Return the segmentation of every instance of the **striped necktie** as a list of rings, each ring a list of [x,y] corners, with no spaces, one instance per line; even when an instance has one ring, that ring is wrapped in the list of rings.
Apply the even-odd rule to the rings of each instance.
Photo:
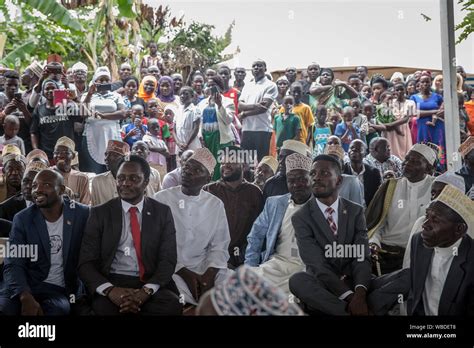
[[[327,220],[330,228],[334,235],[335,236],[337,236],[337,227],[335,222],[333,218],[334,209],[330,207],[328,207],[325,212],[327,216]]]

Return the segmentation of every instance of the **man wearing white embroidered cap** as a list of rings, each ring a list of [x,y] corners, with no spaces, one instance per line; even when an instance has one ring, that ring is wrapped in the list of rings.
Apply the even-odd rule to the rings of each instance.
[[[474,314],[474,296],[472,290],[474,286],[474,243],[472,239],[466,232],[474,227],[474,203],[461,191],[451,185],[447,185],[436,200],[432,202],[426,210],[425,220],[420,233],[414,235],[411,244],[411,258],[410,269],[412,281],[407,305],[408,315],[450,315],[465,316]]]
[[[407,154],[402,164],[403,177],[396,179],[391,179],[382,184],[367,209],[366,214],[369,241],[373,256],[379,260],[382,274],[390,273],[402,268],[404,252],[413,226],[418,218],[423,215],[431,199],[431,185],[434,179],[430,174],[433,170],[437,155],[429,146],[422,144],[415,144]]]
[[[294,153],[286,157],[286,178],[290,192],[285,195],[271,197],[266,201],[264,209],[255,222],[248,237],[248,244],[245,257],[245,263],[250,266],[255,266],[255,272],[266,278],[285,292],[289,293],[288,281],[293,274],[304,271],[305,267],[299,255],[294,228],[290,218],[312,197],[309,173],[312,165],[311,158],[298,153]]]
[[[464,192],[464,179],[460,175],[450,172],[446,172],[439,176],[436,177],[431,187],[431,197],[432,201],[436,199],[447,185],[449,185],[457,189],[462,192]],[[425,220],[425,215],[419,217],[413,226],[410,235],[403,261],[403,268],[409,268],[410,264],[410,256],[411,242],[413,235],[421,231],[422,229],[422,225]],[[468,234],[472,236],[473,231],[468,230]]]
[[[286,176],[285,161],[286,157],[293,153],[298,153],[309,157],[311,156],[311,152],[308,146],[301,142],[296,140],[285,140],[283,144],[278,155],[278,162],[279,164],[277,173],[271,178],[266,181],[263,191],[264,199],[265,201],[268,197],[287,194],[289,192],[286,180]]]
[[[216,163],[213,154],[206,148],[195,149],[193,155],[187,160],[182,168],[182,185],[158,192],[154,197],[158,202],[168,205],[171,209],[175,225],[178,255],[177,260],[176,271],[173,278],[185,302],[196,306],[202,294],[224,280],[228,272],[227,263],[229,259],[228,247],[230,242],[230,234],[223,202],[219,198],[201,189],[209,182]]]

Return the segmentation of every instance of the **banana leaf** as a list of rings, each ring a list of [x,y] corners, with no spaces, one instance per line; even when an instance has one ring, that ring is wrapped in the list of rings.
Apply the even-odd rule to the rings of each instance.
[[[10,67],[14,67],[15,64],[17,60],[23,60],[27,57],[26,56],[31,54],[36,48],[36,44],[34,40],[31,40],[16,48],[5,56],[1,61],[0,59],[0,64]]]
[[[78,20],[74,18],[68,10],[63,6],[55,0],[24,0],[24,2],[33,8],[39,11],[43,14],[47,16],[49,20],[51,20],[61,26],[65,28],[69,29],[73,31],[81,31],[83,30],[82,26]]]

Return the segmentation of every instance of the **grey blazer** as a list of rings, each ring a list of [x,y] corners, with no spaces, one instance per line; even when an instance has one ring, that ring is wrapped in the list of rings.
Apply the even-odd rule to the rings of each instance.
[[[366,224],[362,206],[340,197],[338,211],[338,229],[337,240],[332,232],[324,215],[319,208],[315,198],[310,199],[300,210],[293,215],[292,219],[300,255],[307,268],[307,272],[313,275],[324,284],[331,292],[339,297],[346,292],[354,289],[349,287],[348,282],[340,279],[344,276],[348,276],[352,287],[356,285],[362,285],[369,289],[371,274],[371,265]],[[334,241],[341,248],[352,245],[356,253],[350,255],[346,252],[341,258],[341,255],[330,255],[329,251],[334,251]]]

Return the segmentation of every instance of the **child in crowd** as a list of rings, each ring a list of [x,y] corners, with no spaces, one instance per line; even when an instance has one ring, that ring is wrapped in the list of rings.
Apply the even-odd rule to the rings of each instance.
[[[369,128],[368,132],[366,136],[366,144],[370,144],[371,140],[375,138],[380,136],[378,132],[379,127],[380,126],[376,124],[376,121],[374,117],[375,109],[374,105],[369,101],[365,101],[364,103],[363,101],[361,108],[362,108],[362,112],[367,118]]]
[[[318,105],[316,112],[316,117],[317,123],[315,124],[314,135],[314,141],[313,158],[319,155],[324,153],[324,149],[327,143],[328,138],[331,134],[331,130],[327,123],[326,124],[327,118],[327,108],[323,105]]]
[[[176,156],[177,158],[177,149],[175,137],[173,135],[175,132],[175,119],[178,109],[173,105],[171,104],[165,107],[164,114],[164,119],[168,128],[170,136],[166,138],[166,144],[168,148],[170,156],[167,159],[167,170],[170,171],[176,169],[177,165]]]
[[[131,117],[131,121],[123,126],[121,130],[122,139],[129,144],[131,148],[136,141],[142,140],[148,129],[145,123],[146,123],[143,112],[144,111],[141,105],[135,105],[132,109]]]
[[[295,102],[293,96],[286,96],[283,101],[284,111],[279,113],[275,117],[273,126],[276,134],[276,141],[277,153],[285,140],[301,140],[301,122],[300,118],[293,113],[292,110]]]
[[[2,151],[4,146],[8,144],[13,144],[17,146],[21,151],[22,155],[25,155],[25,148],[23,140],[17,135],[19,131],[20,127],[20,122],[17,116],[13,115],[7,115],[4,120],[4,135],[0,137],[0,154]]]
[[[138,81],[135,77],[131,77],[126,81],[124,86],[125,90],[124,102],[126,107],[126,109],[130,109],[135,105],[141,105],[144,109],[146,105],[143,99],[137,96],[138,87],[139,85]]]
[[[294,82],[290,87],[290,95],[292,95],[294,99],[294,104],[292,112],[300,118],[301,124],[301,128],[300,141],[308,145],[312,143],[312,129],[315,122],[314,118],[313,113],[310,106],[306,104],[301,101],[303,94],[303,88],[300,82]]]
[[[333,108],[332,108],[327,111],[328,117],[328,121],[327,123],[330,128],[331,134],[334,134],[336,127],[342,120],[341,114],[340,113],[337,109]]]
[[[363,85],[363,86],[360,93],[362,96],[368,100],[372,97],[372,90],[370,86],[371,85]]]
[[[154,98],[153,98],[149,100],[148,99],[146,106],[145,114],[148,118],[148,121],[153,118],[157,119],[159,124],[160,134],[161,139],[165,141],[171,136],[168,125],[165,121],[160,118],[160,117],[163,112],[160,108],[158,99]]]
[[[151,118],[148,122],[148,130],[147,134],[143,137],[143,141],[148,145],[150,152],[148,159],[147,159],[151,167],[155,168],[160,174],[161,179],[162,181],[167,172],[167,159],[169,155],[168,149],[165,142],[160,136],[160,129],[159,120],[155,118]]]
[[[366,135],[368,134],[369,130],[369,126],[367,118],[364,114],[361,113],[361,104],[358,98],[353,98],[349,103],[349,105],[353,107],[355,111],[355,115],[356,115],[353,120],[354,125],[358,127],[360,130],[360,137],[363,142],[366,143]]]
[[[348,152],[350,143],[355,139],[360,139],[360,132],[358,127],[353,124],[353,119],[355,115],[355,110],[350,106],[348,106],[343,109],[343,122],[339,123],[336,127],[334,134],[340,138],[342,143],[342,146],[345,152]]]

